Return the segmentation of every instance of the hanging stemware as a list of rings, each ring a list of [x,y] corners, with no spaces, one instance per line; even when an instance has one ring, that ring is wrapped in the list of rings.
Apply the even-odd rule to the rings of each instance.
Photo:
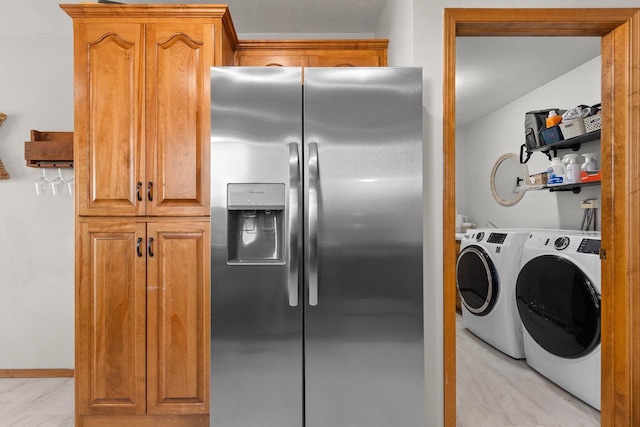
[[[41,167],[42,171],[42,177],[38,179],[35,183],[36,191],[37,196],[49,196],[52,194],[51,181],[47,178],[46,173],[46,169]]]

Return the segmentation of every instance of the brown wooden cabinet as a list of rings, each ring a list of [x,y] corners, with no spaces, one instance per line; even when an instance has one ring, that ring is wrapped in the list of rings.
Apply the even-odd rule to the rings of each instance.
[[[63,7],[74,19],[75,41],[75,147],[77,210],[80,215],[107,215],[198,216],[209,215],[209,130],[210,122],[209,99],[209,68],[214,65],[232,65],[232,53],[215,55],[216,51],[232,44],[233,35],[229,34],[222,20],[226,9],[214,5],[206,15],[207,7],[192,8],[136,6],[75,5]]]
[[[209,219],[210,135],[209,68],[214,65],[233,65],[233,48],[237,40],[225,5],[126,5],[78,4],[61,6],[74,20],[75,103],[74,154],[76,201],[76,426],[209,426],[210,302],[210,223]]]
[[[122,415],[209,414],[209,335],[210,223],[206,219],[185,221],[178,219],[148,221],[143,218],[103,219],[82,218],[78,223],[76,309],[77,318],[76,339],[76,364],[77,410],[80,415]]]
[[[147,412],[151,414],[209,414],[210,376],[209,368],[210,358],[210,221],[203,220],[184,222],[151,222],[147,225]]]
[[[76,391],[76,409],[79,414],[146,414],[146,258],[135,256],[137,238],[145,239],[145,224],[132,221],[80,223],[76,248],[77,257],[76,262],[77,281],[76,292],[76,364],[75,369]]]
[[[235,63],[240,66],[300,66],[304,67],[347,66],[365,66],[374,67],[387,65],[387,49],[388,41],[380,39],[361,39],[357,40],[251,40],[238,41]]]

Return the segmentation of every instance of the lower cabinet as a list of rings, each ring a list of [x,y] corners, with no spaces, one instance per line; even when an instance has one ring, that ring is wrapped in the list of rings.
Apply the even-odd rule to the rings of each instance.
[[[77,426],[127,425],[146,426],[209,426],[209,389],[210,245],[210,219],[160,219],[138,218],[113,220],[79,218],[77,226],[76,343],[76,384]]]

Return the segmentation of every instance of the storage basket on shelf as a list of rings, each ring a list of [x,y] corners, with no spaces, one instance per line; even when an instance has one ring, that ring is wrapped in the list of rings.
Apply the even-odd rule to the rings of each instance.
[[[561,129],[564,139],[568,139],[576,137],[582,135],[586,133],[584,119],[582,118],[575,118],[577,119],[567,120],[559,124]]]
[[[585,129],[587,133],[590,132],[596,131],[601,129],[601,114],[599,113],[594,115],[584,118],[584,123]]]

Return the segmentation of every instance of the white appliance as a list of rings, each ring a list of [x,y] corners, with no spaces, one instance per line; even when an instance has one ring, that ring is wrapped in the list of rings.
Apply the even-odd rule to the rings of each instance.
[[[523,246],[529,234],[529,230],[503,229],[479,229],[467,231],[461,242],[461,249],[457,259],[456,272],[457,287],[461,298],[463,323],[466,328],[492,346],[513,358],[520,359],[525,357],[522,335],[522,326],[515,304],[515,286],[519,270]]]
[[[522,266],[516,285],[516,304],[524,327],[523,334],[526,359],[531,367],[547,378],[596,409],[600,409],[601,360],[600,339],[601,321],[600,317],[601,287],[601,269],[599,255],[601,238],[599,232],[561,231],[532,232],[523,249]]]

